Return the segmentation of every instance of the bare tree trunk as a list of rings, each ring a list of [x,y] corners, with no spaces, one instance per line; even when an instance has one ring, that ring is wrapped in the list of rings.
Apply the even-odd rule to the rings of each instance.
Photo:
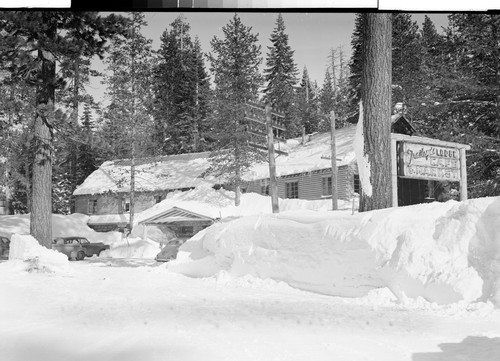
[[[270,181],[269,188],[272,204],[272,213],[279,213],[279,208],[278,191],[276,175],[276,166],[274,148],[273,133],[272,126],[271,107],[269,104],[265,106],[267,134],[269,166],[270,174]]]
[[[239,166],[239,165],[236,166],[235,175],[235,206],[239,206],[241,201],[241,170]]]
[[[135,205],[135,154],[134,156],[135,149],[131,152],[133,152],[131,162],[131,171],[130,192],[130,200],[129,221],[129,231],[131,234],[133,227],[134,223]],[[132,140],[132,144],[134,144],[134,140]]]
[[[363,63],[361,95],[363,106],[364,151],[370,165],[370,180],[372,190],[371,194],[366,194],[362,188],[360,203],[360,211],[366,211],[391,207],[392,203],[391,197],[392,193],[391,174],[391,144],[390,140],[391,128],[391,119],[392,43],[391,13],[369,13],[366,17],[363,51]]]
[[[79,90],[79,81],[80,70],[79,63],[81,58],[77,57],[73,65],[74,75],[74,86],[73,90],[72,111],[71,117],[72,125],[76,131],[78,128],[78,122]],[[77,184],[77,172],[78,150],[78,146],[72,146],[70,150],[70,179],[71,189],[72,193],[76,188]],[[75,213],[75,199],[72,194],[70,197],[70,213]]]
[[[52,164],[53,136],[50,122],[54,105],[55,95],[54,91],[55,75],[55,59],[51,52],[40,49],[38,55],[41,62],[41,83],[37,88],[37,114],[35,119],[34,132],[34,154],[32,188],[32,200],[30,220],[30,233],[43,246],[50,248],[52,241]],[[54,39],[55,35],[55,28],[50,26],[46,33],[49,38]]]

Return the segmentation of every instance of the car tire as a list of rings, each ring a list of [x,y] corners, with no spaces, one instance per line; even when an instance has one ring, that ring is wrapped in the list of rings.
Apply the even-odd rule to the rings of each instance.
[[[76,260],[83,260],[85,257],[85,252],[81,251],[79,251],[76,256]]]

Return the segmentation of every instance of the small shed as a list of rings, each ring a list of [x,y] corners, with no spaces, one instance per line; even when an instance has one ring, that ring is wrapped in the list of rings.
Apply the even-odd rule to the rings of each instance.
[[[156,234],[160,233],[165,235],[165,242],[169,236],[183,239],[187,239],[193,236],[200,231],[214,223],[215,219],[211,215],[206,215],[175,206],[155,214],[154,214],[147,218],[143,219],[139,222],[139,225],[143,226],[143,239],[148,238],[148,233],[154,232]],[[156,240],[161,242],[163,240],[157,239]]]

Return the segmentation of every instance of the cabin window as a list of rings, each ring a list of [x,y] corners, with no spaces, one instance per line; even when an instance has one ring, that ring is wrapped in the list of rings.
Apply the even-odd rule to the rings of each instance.
[[[332,194],[332,177],[330,176],[324,176],[326,177],[322,177],[322,195],[325,196],[331,196]]]
[[[358,174],[354,174],[353,179],[354,185],[353,183],[354,189],[354,193],[360,194],[360,179]]]
[[[260,194],[265,195],[269,195],[269,184],[268,180],[261,180],[260,185],[261,186],[261,190]]]
[[[122,208],[123,212],[130,212],[130,199],[123,199],[122,202]]]
[[[180,226],[178,230],[178,236],[190,236],[194,235],[194,227],[192,226]]]
[[[88,202],[88,214],[95,214],[97,211],[97,199],[90,199]]]
[[[287,182],[286,185],[285,194],[286,198],[298,198],[298,181],[293,181],[295,182]]]
[[[161,202],[163,199],[162,195],[157,195],[154,197],[155,201],[156,204]]]

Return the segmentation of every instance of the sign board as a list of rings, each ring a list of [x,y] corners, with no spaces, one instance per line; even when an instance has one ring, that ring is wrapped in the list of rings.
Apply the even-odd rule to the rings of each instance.
[[[460,153],[459,149],[455,148],[413,143],[407,142],[403,142],[400,149],[400,162],[399,172],[401,177],[443,181],[460,181]]]

